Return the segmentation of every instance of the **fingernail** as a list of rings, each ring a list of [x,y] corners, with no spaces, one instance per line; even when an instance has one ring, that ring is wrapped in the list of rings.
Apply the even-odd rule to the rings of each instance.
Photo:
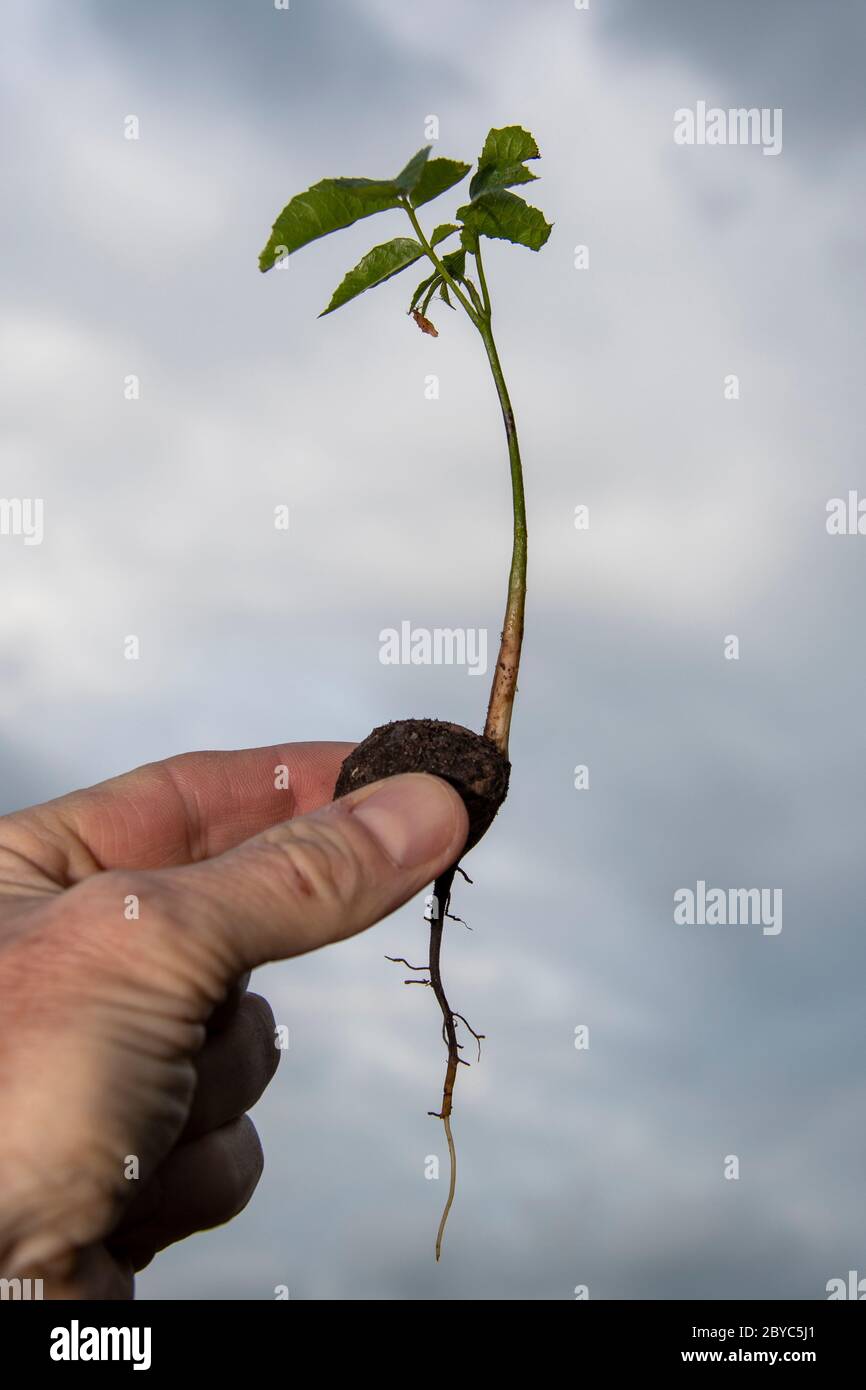
[[[352,815],[363,824],[395,866],[402,868],[416,867],[438,856],[455,841],[462,816],[465,837],[469,824],[461,799],[445,783],[431,776],[412,773],[388,779],[353,808]]]

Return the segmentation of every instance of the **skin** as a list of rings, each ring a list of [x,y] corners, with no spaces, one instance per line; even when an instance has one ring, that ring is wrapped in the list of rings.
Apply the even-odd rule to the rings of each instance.
[[[260,1097],[280,1061],[270,1007],[245,987],[252,967],[337,942],[373,924],[421,890],[459,856],[468,828],[463,802],[444,781],[414,774],[375,784],[332,804],[331,792],[349,744],[319,742],[226,753],[188,753],[0,820],[0,1277],[43,1278],[46,1296],[58,1298],[129,1298],[136,1273],[168,1244],[228,1220],[246,1206],[262,1171],[262,1150],[247,1111]],[[274,789],[274,769],[286,766],[290,790]],[[139,1178],[127,1178],[129,1155],[138,1158]],[[138,920],[126,915],[132,895],[138,902]]]

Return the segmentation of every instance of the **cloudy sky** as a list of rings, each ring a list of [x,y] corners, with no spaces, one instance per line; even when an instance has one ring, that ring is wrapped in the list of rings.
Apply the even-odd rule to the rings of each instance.
[[[442,0],[434,8],[391,0],[182,0],[86,0],[39,6],[13,0],[5,19],[0,107],[3,129],[2,496],[45,499],[44,544],[0,536],[0,810],[6,811],[183,749],[361,737],[388,718],[433,715],[480,727],[487,684],[454,667],[382,666],[378,633],[398,624],[499,629],[509,546],[509,485],[496,400],[472,326],[442,308],[434,341],[404,316],[412,272],[317,323],[336,283],[372,243],[405,231],[396,212],[307,248],[282,273],[260,276],[256,257],[287,198],[326,175],[391,176],[423,144],[426,117],[439,117],[438,155],[474,159],[490,126],[523,123],[543,151],[531,197],[556,225],[540,255],[495,241],[486,253],[500,345],[524,441],[531,542],[527,643],[512,742],[513,792],[454,900],[473,929],[449,928],[445,959],[451,1000],[489,1040],[481,1065],[461,1073],[454,1118],[461,1177],[441,1266],[432,1251],[446,1181],[425,1180],[426,1156],[444,1154],[440,1127],[426,1116],[441,1094],[443,1055],[433,1003],[382,958],[425,950],[420,899],[362,938],[259,974],[293,1045],[257,1114],[267,1171],[245,1215],[160,1257],[139,1281],[142,1298],[271,1298],[277,1284],[299,1299],[570,1299],[580,1284],[595,1298],[823,1297],[827,1279],[866,1268],[863,862],[863,537],[827,535],[827,500],[866,490],[862,430],[866,106],[861,82],[866,13],[855,0],[593,0],[587,12],[567,0]],[[674,111],[697,105],[784,109],[783,150],[674,144]],[[675,924],[673,893],[697,885],[783,890],[783,930]],[[463,200],[460,187],[426,212],[443,222]],[[123,659],[128,633],[140,635],[141,660]],[[272,524],[279,503],[291,507],[288,534]],[[589,790],[574,790],[575,765],[589,767]],[[575,506],[589,507],[589,530],[574,529]],[[123,398],[128,375],[140,378],[140,400]],[[589,1050],[574,1049],[576,1026],[589,1027]],[[589,269],[575,269],[575,246],[589,247]]]

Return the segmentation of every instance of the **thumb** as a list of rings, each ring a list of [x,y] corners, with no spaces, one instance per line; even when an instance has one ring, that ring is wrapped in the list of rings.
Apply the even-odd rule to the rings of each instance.
[[[307,815],[280,824],[216,858],[198,864],[163,871],[180,894],[185,923],[194,933],[205,932],[228,968],[236,974],[269,961],[290,957],[347,938],[387,916],[456,861],[467,837],[469,820],[462,799],[449,784],[430,775],[411,773],[377,782]]]

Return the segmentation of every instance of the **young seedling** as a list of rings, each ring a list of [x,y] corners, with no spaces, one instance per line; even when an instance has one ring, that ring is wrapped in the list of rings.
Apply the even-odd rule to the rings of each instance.
[[[417,211],[462,181],[472,166],[446,158],[430,158],[431,147],[422,148],[393,179],[336,178],[323,180],[291,200],[278,216],[258,265],[265,272],[310,242],[384,211],[403,210],[414,235],[397,237],[373,248],[343,279],[320,318],[425,259],[433,269],[413,293],[408,312],[422,332],[439,337],[428,315],[434,297],[452,309],[462,309],[480,336],[486,352],[504,419],[511,477],[513,509],[513,543],[504,620],[483,735],[453,724],[431,719],[400,720],[375,729],[344,761],[335,790],[336,798],[386,776],[417,770],[444,777],[459,791],[467,807],[470,829],[464,853],[475,845],[489,827],[507,793],[510,769],[508,743],[523,638],[527,560],[527,533],[522,466],[514,414],[493,334],[491,299],[480,247],[483,237],[506,240],[538,252],[552,231],[543,214],[510,189],[536,179],[527,162],[540,157],[534,137],[517,125],[489,131],[469,187],[469,200],[455,212],[456,221],[438,224],[428,236],[422,228]],[[457,1024],[462,1023],[480,1047],[481,1038],[449,1004],[441,981],[440,954],[445,920],[455,920],[449,910],[456,863],[436,880],[431,906],[429,962],[422,968],[395,957],[411,971],[427,971],[430,978],[407,981],[431,986],[442,1014],[447,1063],[440,1112],[428,1112],[443,1120],[450,1161],[450,1185],[436,1240],[437,1261],[456,1185],[456,1157],[450,1122],[454,1088],[462,1047],[457,1038]],[[437,248],[456,237],[455,249],[440,252]]]

